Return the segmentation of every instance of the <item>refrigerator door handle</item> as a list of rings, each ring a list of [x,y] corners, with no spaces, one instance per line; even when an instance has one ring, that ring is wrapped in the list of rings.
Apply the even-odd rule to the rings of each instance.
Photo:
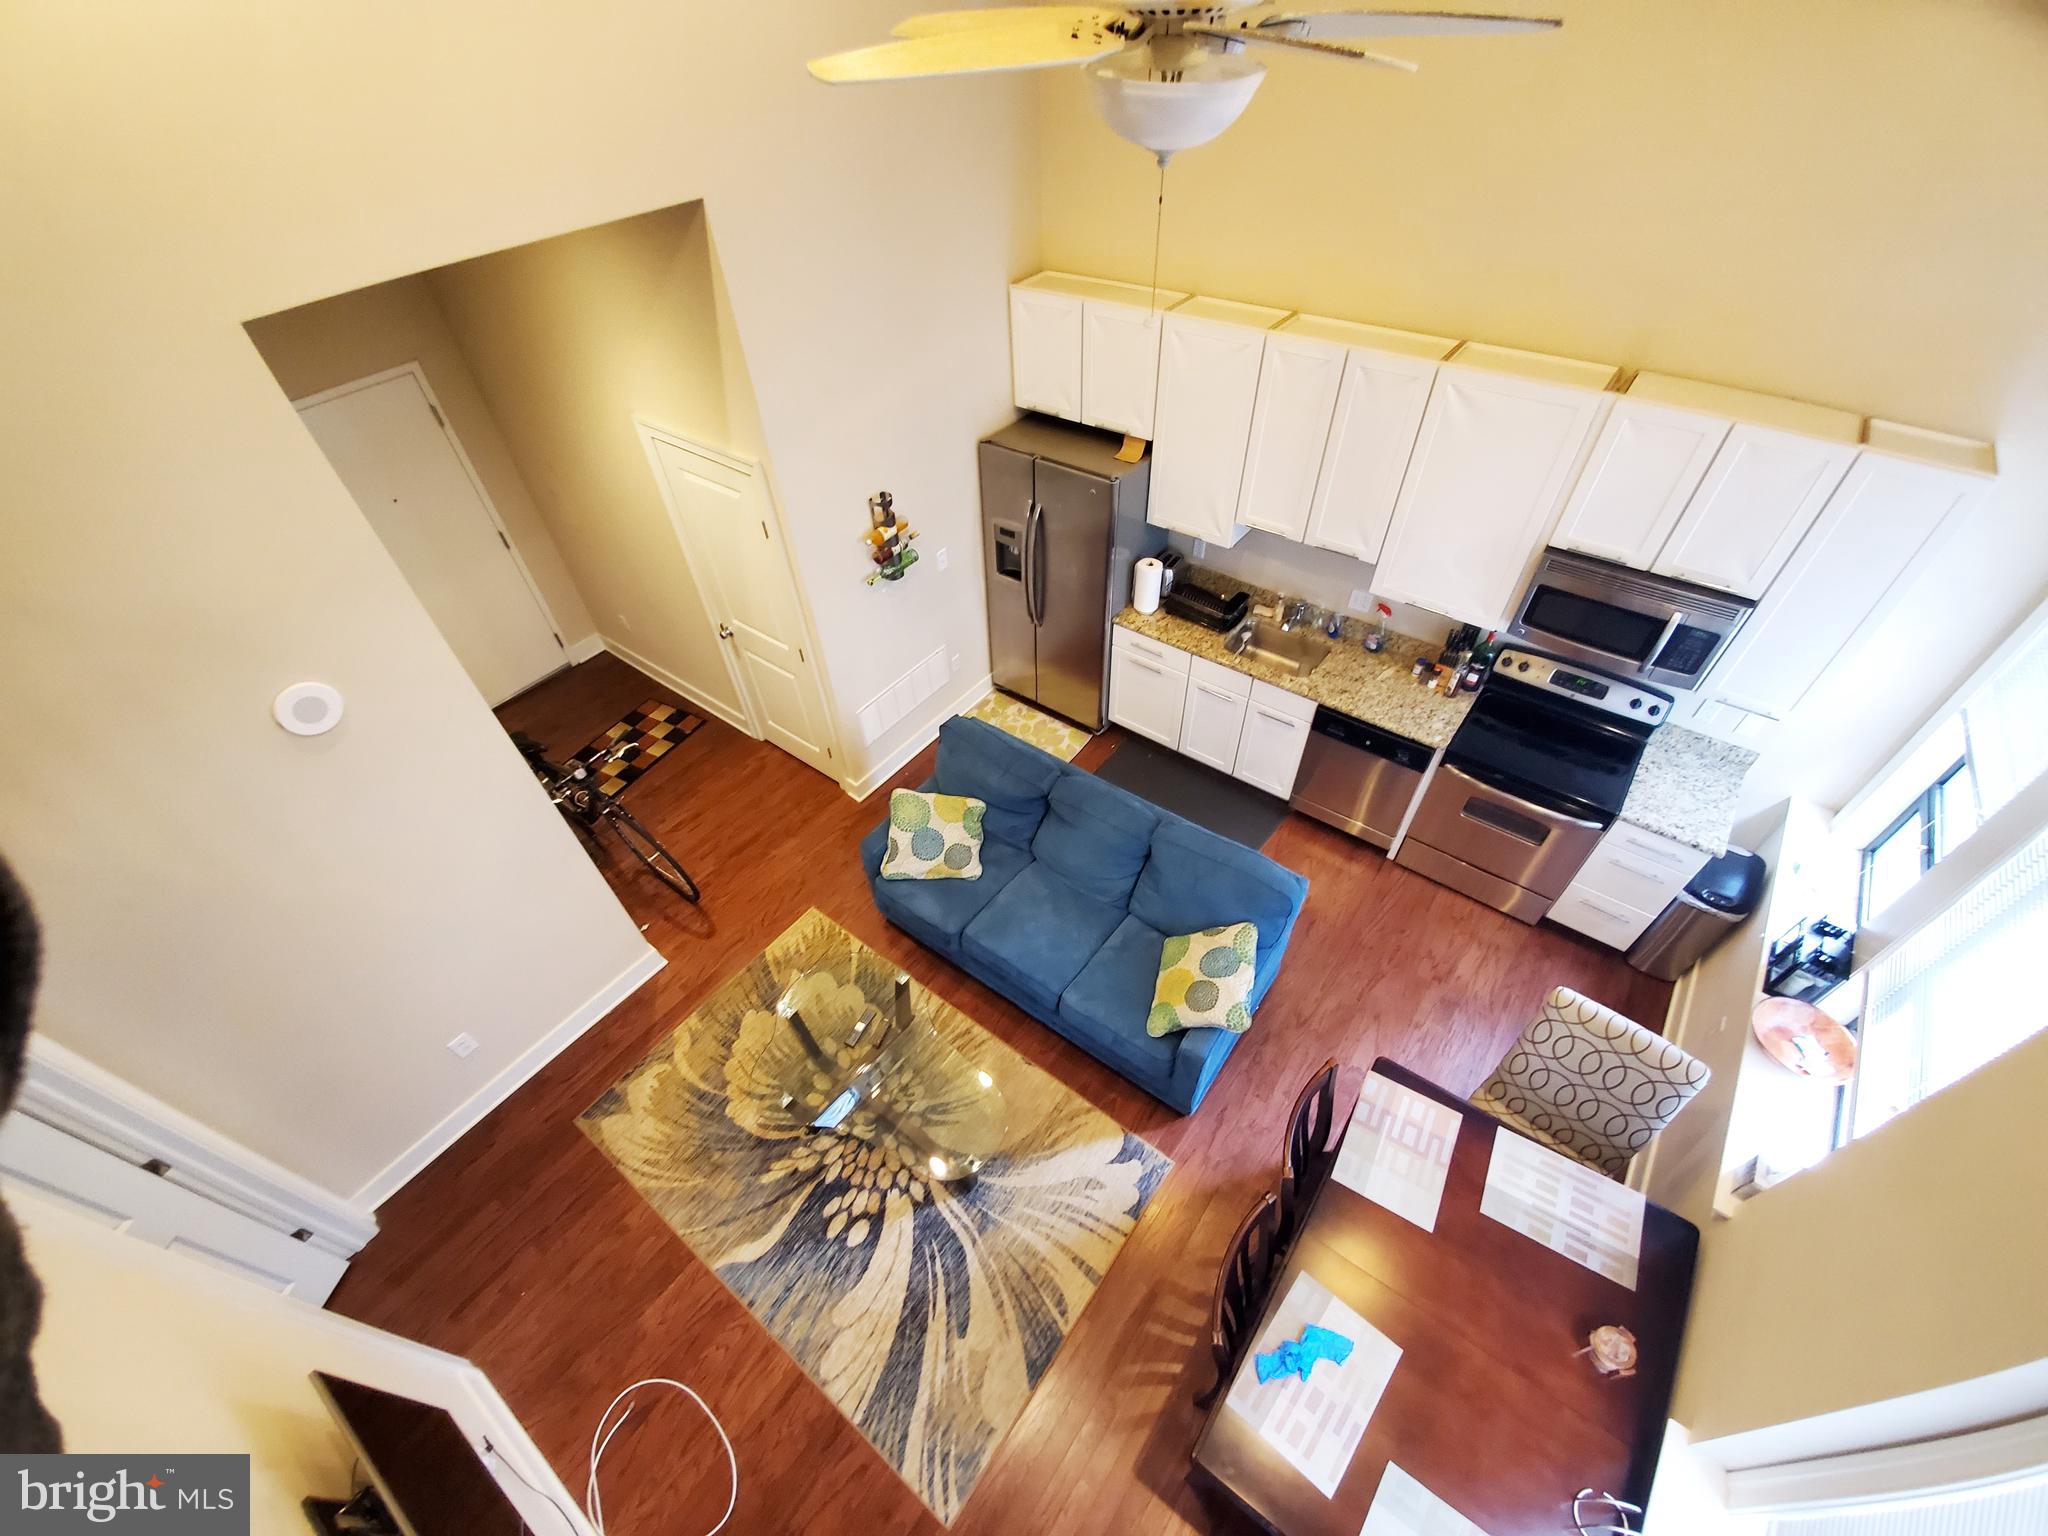
[[[1024,580],[1027,614],[1034,626],[1042,626],[1044,617],[1043,568],[1043,505],[1035,500],[1030,503],[1024,537]]]

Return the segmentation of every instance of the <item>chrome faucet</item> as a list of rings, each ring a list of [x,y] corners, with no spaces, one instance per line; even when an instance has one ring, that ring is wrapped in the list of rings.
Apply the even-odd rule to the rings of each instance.
[[[1279,627],[1284,631],[1292,631],[1311,623],[1315,612],[1313,605],[1303,599],[1282,600],[1280,607]]]

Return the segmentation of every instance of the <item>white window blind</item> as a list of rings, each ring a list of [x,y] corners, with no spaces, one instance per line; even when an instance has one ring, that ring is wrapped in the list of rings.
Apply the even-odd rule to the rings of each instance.
[[[1981,816],[1987,819],[2048,767],[2048,629],[2042,629],[1970,697],[1962,709]]]
[[[2028,1484],[1995,1488],[1908,1506],[1839,1511],[1808,1517],[1784,1517],[1772,1521],[1767,1536],[2039,1536],[2048,1530],[2048,1482],[2034,1481]]]
[[[1858,1137],[2007,1051],[2048,1023],[2048,1014],[2032,1000],[2030,981],[2048,948],[2048,833],[2041,834],[1989,874],[1939,917],[1886,952],[1870,967],[1850,1125]]]

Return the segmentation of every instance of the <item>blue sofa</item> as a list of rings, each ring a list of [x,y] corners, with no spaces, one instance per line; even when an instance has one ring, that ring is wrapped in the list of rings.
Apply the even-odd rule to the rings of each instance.
[[[1155,1038],[1145,1032],[1165,937],[1249,919],[1258,928],[1251,1007],[1255,1012],[1276,974],[1307,892],[1307,879],[1252,850],[1160,809],[982,721],[962,716],[947,721],[940,730],[935,776],[922,788],[984,800],[983,874],[976,880],[882,880],[878,873],[887,841],[887,817],[861,843],[860,856],[881,914],[1136,1084],[1183,1113],[1195,1110],[1240,1036],[1220,1029],[1198,1028]]]

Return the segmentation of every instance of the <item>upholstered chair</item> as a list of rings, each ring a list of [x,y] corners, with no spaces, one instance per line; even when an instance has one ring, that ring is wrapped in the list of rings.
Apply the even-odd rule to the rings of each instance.
[[[1541,1009],[1470,1102],[1549,1147],[1616,1178],[1624,1176],[1630,1161],[1708,1081],[1706,1065],[1643,1026],[1565,987],[1552,989]]]

